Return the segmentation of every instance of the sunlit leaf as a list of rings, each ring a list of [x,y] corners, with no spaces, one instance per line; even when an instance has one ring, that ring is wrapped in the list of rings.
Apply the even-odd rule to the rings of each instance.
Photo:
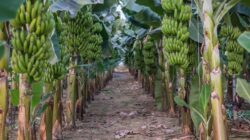
[[[238,43],[245,49],[249,52],[250,52],[250,42],[249,44],[250,38],[250,32],[248,31],[246,31],[240,35],[238,39]]]
[[[246,80],[239,78],[237,79],[236,90],[237,94],[242,98],[248,101],[250,101],[250,82],[249,84]]]

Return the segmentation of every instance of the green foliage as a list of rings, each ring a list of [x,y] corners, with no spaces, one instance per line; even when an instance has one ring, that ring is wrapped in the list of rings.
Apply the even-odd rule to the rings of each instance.
[[[7,21],[14,18],[19,7],[24,1],[25,0],[12,1],[14,0],[9,1],[11,0],[2,0],[0,6],[0,21]]]
[[[238,43],[245,49],[249,52],[250,52],[250,46],[249,42],[250,38],[250,32],[245,31],[245,32],[240,35],[238,39]]]
[[[246,80],[239,78],[237,78],[236,91],[239,96],[244,99],[248,101],[250,101],[250,85]]]

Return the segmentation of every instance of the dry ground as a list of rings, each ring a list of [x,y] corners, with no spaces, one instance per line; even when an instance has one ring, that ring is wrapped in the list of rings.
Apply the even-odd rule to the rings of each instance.
[[[114,73],[114,78],[109,83],[99,94],[95,96],[95,100],[89,105],[83,121],[77,121],[77,129],[73,130],[67,130],[63,132],[64,138],[66,140],[110,140],[114,139],[137,140],[149,140],[182,139],[180,132],[180,128],[178,123],[178,119],[174,118],[169,118],[166,113],[156,111],[156,107],[154,105],[154,99],[147,94],[143,90],[138,82],[134,80],[132,76],[125,72],[126,73]]]

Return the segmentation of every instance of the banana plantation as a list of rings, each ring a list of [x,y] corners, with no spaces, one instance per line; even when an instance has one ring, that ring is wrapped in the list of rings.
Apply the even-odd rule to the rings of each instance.
[[[250,138],[250,0],[244,0],[14,0],[1,0],[0,11],[0,140],[110,140],[114,139],[143,140],[246,140]]]

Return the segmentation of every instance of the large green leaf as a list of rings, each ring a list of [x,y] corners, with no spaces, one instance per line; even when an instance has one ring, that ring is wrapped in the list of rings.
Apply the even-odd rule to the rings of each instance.
[[[52,55],[49,60],[49,63],[52,65],[58,62],[61,57],[60,50],[60,46],[57,33],[55,31],[54,34],[52,36],[51,41],[52,45],[51,49]]]
[[[250,52],[250,42],[249,44],[250,40],[250,32],[248,31],[246,31],[240,35],[238,39],[238,43],[249,52]]]
[[[137,26],[142,26],[142,27],[146,25],[148,26],[147,29],[150,25],[151,26],[157,27],[160,26],[161,22],[161,17],[155,12],[148,7],[146,6],[140,5],[135,2],[135,0],[123,0],[123,7],[124,5],[123,11],[129,15],[130,15],[129,18],[130,21]]]
[[[164,15],[164,10],[162,8],[161,4],[161,0],[136,0],[136,4],[137,3],[141,5],[147,6],[148,7],[152,10],[158,14],[162,16]]]
[[[237,78],[236,91],[239,96],[244,99],[248,101],[250,101],[250,85],[246,80],[239,78]]]
[[[197,42],[202,43],[203,43],[204,38],[203,34],[203,30],[202,23],[199,21],[194,17],[192,17],[189,28],[190,36],[191,39]]]
[[[0,21],[7,21],[11,19],[15,18],[17,10],[19,7],[24,1],[25,0],[1,0],[0,9]]]
[[[144,8],[139,12],[133,16],[135,19],[135,20],[140,22],[140,23],[155,27],[159,27],[161,24],[161,20],[160,16],[151,10],[150,8],[146,7]]]
[[[117,3],[117,0],[104,0],[104,2],[102,3],[97,4],[93,5],[93,12],[102,12],[106,10],[109,10],[113,5]]]

